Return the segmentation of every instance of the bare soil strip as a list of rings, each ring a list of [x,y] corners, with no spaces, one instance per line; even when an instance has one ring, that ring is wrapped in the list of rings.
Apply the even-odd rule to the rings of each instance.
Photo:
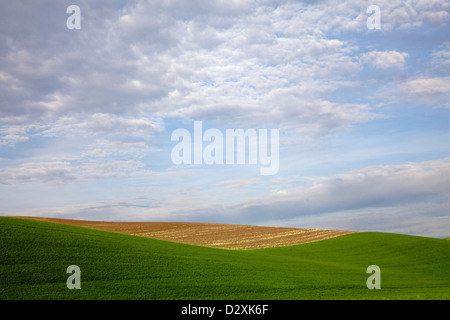
[[[327,239],[355,232],[352,231],[291,228],[225,224],[203,223],[173,222],[116,222],[94,221],[63,219],[39,217],[29,217],[22,216],[18,217],[67,224],[102,230],[115,232],[181,243],[229,249],[254,249],[299,244]]]

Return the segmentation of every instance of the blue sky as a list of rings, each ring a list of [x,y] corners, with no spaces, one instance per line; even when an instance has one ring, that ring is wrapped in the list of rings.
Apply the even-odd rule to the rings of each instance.
[[[437,0],[383,1],[202,1],[59,1],[42,0],[2,2],[0,9],[0,215],[28,215],[80,219],[126,221],[192,221],[389,232],[438,237],[450,236],[450,2]],[[276,175],[260,175],[260,165],[175,165],[171,158],[173,131],[180,128],[193,132],[194,121],[201,121],[204,129],[279,129],[279,169]],[[80,6],[81,28],[70,30],[66,25],[68,5]],[[368,29],[366,8],[374,3],[380,8],[380,29]]]

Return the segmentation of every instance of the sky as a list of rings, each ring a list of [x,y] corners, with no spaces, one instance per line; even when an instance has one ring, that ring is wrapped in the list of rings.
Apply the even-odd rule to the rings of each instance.
[[[0,215],[38,216],[105,221],[188,221],[399,233],[431,237],[449,237],[450,231],[450,2],[437,0],[321,1],[244,0],[224,1],[175,0],[135,1],[110,0],[86,1],[17,0],[0,2]],[[262,163],[176,163],[171,153],[181,140],[172,140],[172,133],[179,128],[194,135],[194,122],[202,124],[203,133],[209,129],[225,134],[228,129],[279,131],[278,170],[273,174],[261,175]],[[78,6],[79,12],[68,10],[71,5]],[[380,10],[367,10],[373,4]]]

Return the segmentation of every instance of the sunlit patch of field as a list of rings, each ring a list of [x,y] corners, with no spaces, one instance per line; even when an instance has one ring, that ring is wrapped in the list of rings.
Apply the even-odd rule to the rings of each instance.
[[[252,249],[285,246],[317,241],[331,238],[355,232],[353,231],[311,229],[244,225],[201,223],[171,222],[116,222],[94,221],[64,219],[37,217],[21,217],[39,220],[86,227],[96,229],[140,236],[156,239],[210,247],[230,249]]]

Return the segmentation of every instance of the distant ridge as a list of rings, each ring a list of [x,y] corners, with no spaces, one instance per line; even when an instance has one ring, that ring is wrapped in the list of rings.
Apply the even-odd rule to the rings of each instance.
[[[145,237],[162,240],[210,247],[230,249],[252,249],[283,246],[299,244],[317,241],[332,238],[351,233],[356,233],[353,231],[294,228],[257,226],[229,224],[204,223],[182,222],[113,222],[78,220],[40,217],[19,216],[15,217],[22,218],[46,221],[72,225]]]

